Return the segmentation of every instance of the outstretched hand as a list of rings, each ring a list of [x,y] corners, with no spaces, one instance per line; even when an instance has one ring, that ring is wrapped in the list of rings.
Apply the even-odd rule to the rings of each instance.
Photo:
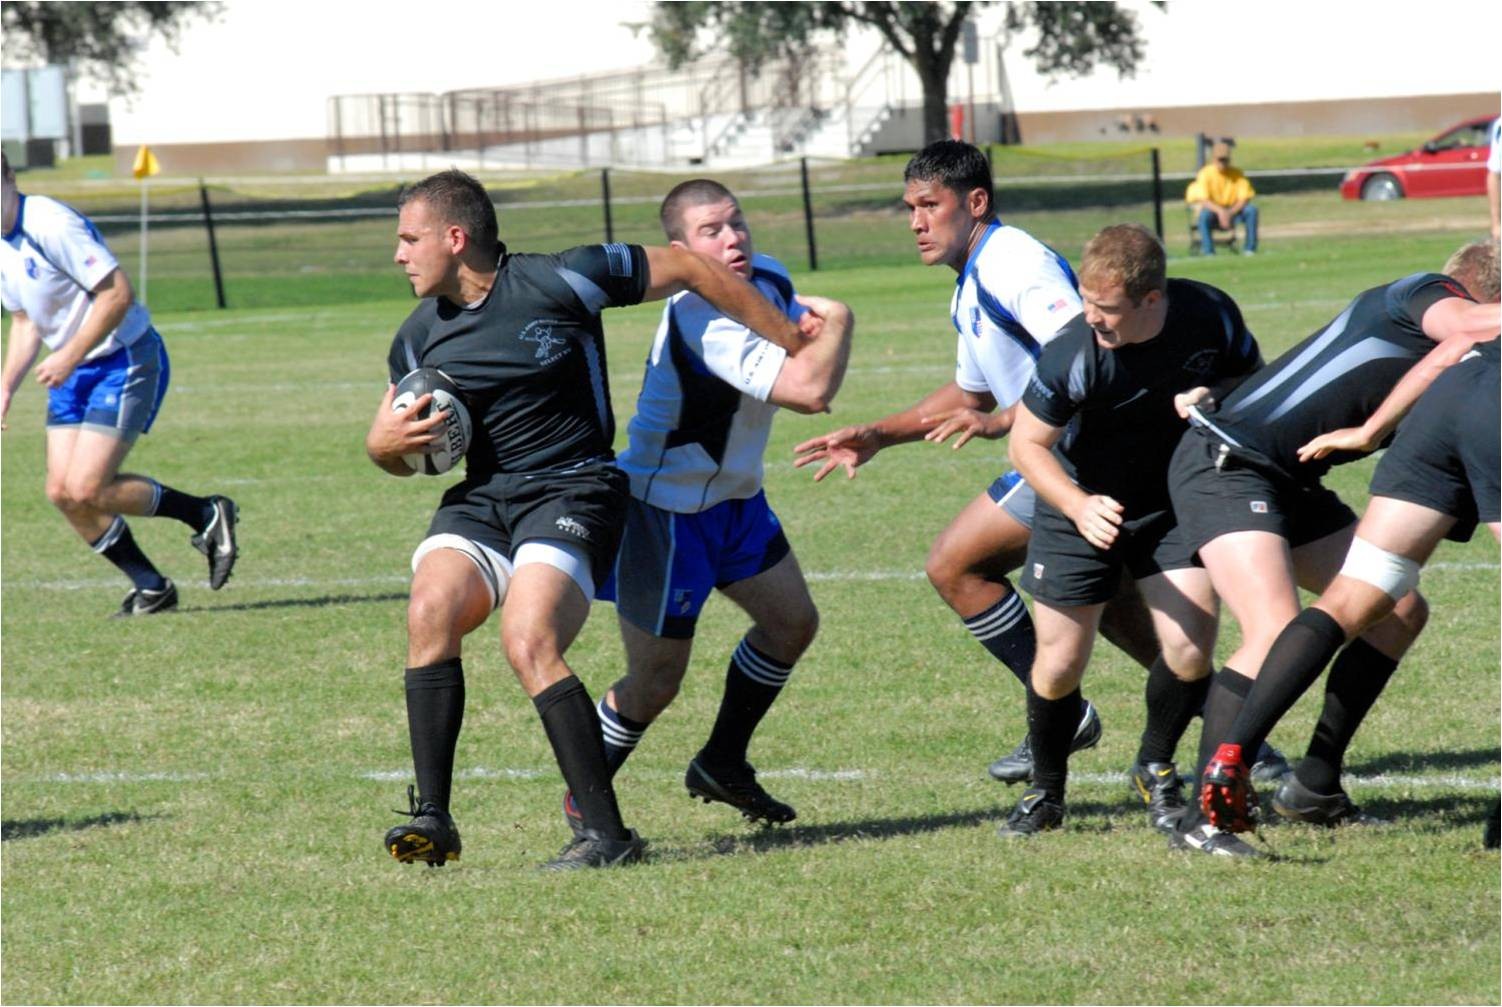
[[[849,426],[825,435],[807,440],[795,446],[795,467],[801,468],[814,463],[821,463],[821,467],[815,472],[814,482],[820,481],[837,468],[844,468],[848,478],[854,479],[858,467],[866,462],[880,450],[879,439],[871,426]]]
[[[1349,451],[1365,454],[1375,450],[1377,446],[1360,426],[1334,430],[1317,436],[1299,448],[1297,453],[1300,462],[1308,462],[1324,458],[1335,451]]]
[[[957,450],[976,436],[992,440],[1005,435],[1010,425],[1005,422],[1005,417],[997,417],[973,408],[961,407],[922,417],[920,421],[926,425],[932,423],[936,425],[925,434],[924,439],[935,444],[942,443],[955,434],[960,435],[951,448]]]

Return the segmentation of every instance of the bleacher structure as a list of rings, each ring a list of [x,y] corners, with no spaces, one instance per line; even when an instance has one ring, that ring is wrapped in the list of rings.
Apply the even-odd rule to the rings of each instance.
[[[799,156],[838,158],[867,155],[883,149],[881,131],[897,111],[919,99],[915,81],[902,58],[885,47],[858,66],[850,68],[840,46],[818,48],[796,61],[769,61],[753,73],[731,57],[707,58],[674,70],[658,65],[488,89],[470,89],[439,93],[340,94],[329,99],[330,172],[422,170],[439,163],[471,168],[615,166],[677,168],[699,165],[727,168],[764,164]]]

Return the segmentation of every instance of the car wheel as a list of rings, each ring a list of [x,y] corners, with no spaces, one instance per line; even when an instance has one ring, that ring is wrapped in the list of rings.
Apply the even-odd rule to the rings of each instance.
[[[1404,193],[1397,179],[1392,174],[1377,174],[1367,179],[1363,184],[1361,190],[1361,199],[1366,200],[1392,200],[1404,198]]]

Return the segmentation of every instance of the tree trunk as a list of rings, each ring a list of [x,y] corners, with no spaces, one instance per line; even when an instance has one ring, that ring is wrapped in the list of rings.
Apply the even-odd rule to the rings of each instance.
[[[948,118],[947,97],[947,72],[935,73],[932,65],[916,67],[923,87],[923,145],[950,138]]]

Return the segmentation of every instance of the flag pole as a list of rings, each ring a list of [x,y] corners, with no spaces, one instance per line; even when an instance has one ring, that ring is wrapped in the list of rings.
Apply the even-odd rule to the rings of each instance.
[[[139,300],[144,307],[147,303],[148,222],[148,194],[149,180],[142,178],[141,183],[139,282]]]
[[[147,301],[148,246],[148,202],[149,177],[160,172],[160,166],[155,156],[146,145],[142,145],[138,151],[132,169],[132,174],[141,184],[140,254],[138,299],[144,306]]]

